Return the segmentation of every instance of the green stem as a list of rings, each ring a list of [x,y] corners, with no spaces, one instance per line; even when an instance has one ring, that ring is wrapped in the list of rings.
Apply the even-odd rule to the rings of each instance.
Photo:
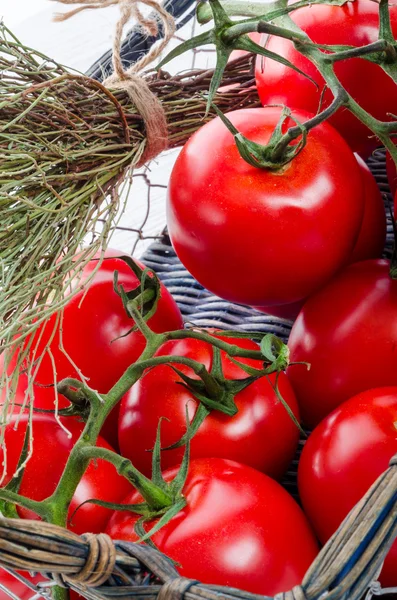
[[[256,359],[263,361],[264,358],[260,351],[250,350],[244,349],[234,344],[230,344],[210,334],[203,331],[185,330],[179,330],[175,331],[172,331],[165,334],[167,340],[178,340],[187,338],[198,339],[208,343],[224,351],[231,356],[236,357]],[[222,335],[221,331],[218,335]]]
[[[152,289],[145,289],[142,294],[132,301],[128,302],[128,310],[134,320],[137,327],[145,337],[148,341],[158,336],[159,335],[151,330],[138,307],[138,303],[142,303],[142,307],[145,302],[150,301],[153,297],[154,293]]]
[[[329,63],[333,63],[344,60],[354,58],[360,57],[364,58],[365,55],[383,53],[389,49],[390,45],[387,41],[382,39],[362,47],[355,47],[348,49],[335,52],[331,54],[324,54],[324,61]]]
[[[129,460],[108,449],[90,446],[81,449],[80,452],[83,457],[89,461],[93,459],[100,459],[105,460],[114,465],[119,474],[127,479],[140,493],[151,509],[156,510],[160,510],[173,504],[173,498],[137,470]]]
[[[0,489],[0,499],[6,502],[11,503],[33,512],[38,516],[47,521],[51,518],[52,514],[50,505],[45,501],[38,501],[32,500],[12,491],[4,489]]]

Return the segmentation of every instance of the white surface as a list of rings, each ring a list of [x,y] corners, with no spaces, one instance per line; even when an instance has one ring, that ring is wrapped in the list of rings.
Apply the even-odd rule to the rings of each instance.
[[[54,13],[67,11],[69,7],[53,0],[0,0],[0,17],[24,44],[40,51],[63,64],[83,72],[87,70],[104,52],[111,48],[115,24],[119,15],[118,7],[85,11],[62,23],[57,23],[52,20]],[[144,178],[139,176],[134,178],[134,183],[128,200],[126,209],[119,224],[123,229],[116,230],[110,246],[130,253],[136,240],[136,234],[125,230],[125,228],[139,229],[146,215],[148,190]],[[150,217],[144,229],[144,236],[154,236],[160,233],[165,224],[165,189],[161,187],[153,187],[150,193]],[[150,165],[150,169],[147,173],[151,182],[157,184],[167,185],[172,166],[178,153],[173,151],[165,154]],[[172,63],[172,71],[177,72],[192,66],[193,54],[179,58]],[[196,55],[196,66],[206,67],[210,65],[212,55],[208,53]],[[192,35],[192,22],[177,34],[185,38]],[[136,251],[137,257],[152,240],[139,241]]]

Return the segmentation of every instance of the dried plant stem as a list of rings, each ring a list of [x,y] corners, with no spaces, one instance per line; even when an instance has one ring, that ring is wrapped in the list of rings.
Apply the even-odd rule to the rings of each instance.
[[[146,145],[145,125],[125,90],[108,90],[101,84],[77,73],[73,74],[41,54],[23,46],[5,26],[0,25],[0,70],[2,74],[0,88],[0,341],[6,367],[3,371],[1,384],[10,402],[15,385],[14,368],[20,370],[31,348],[38,345],[33,338],[40,324],[66,304],[73,290],[80,291],[79,277],[85,264],[99,251],[104,251],[120,208],[120,188],[143,155]],[[181,145],[207,120],[213,118],[213,114],[205,115],[205,100],[201,95],[208,90],[213,71],[193,71],[173,78],[163,72],[145,74],[145,80],[163,104],[168,123],[170,147]],[[217,95],[218,106],[224,111],[260,105],[253,84],[252,64],[248,56],[229,64],[225,76],[225,85],[234,87]],[[32,375],[42,357],[37,356],[37,364],[25,366]],[[84,243],[86,249],[75,259]],[[10,366],[17,353],[16,365]]]

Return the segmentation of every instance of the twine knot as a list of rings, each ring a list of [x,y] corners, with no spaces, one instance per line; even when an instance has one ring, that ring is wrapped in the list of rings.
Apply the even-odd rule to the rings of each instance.
[[[168,580],[164,582],[157,596],[157,600],[183,600],[186,593],[192,586],[198,584],[199,581],[186,578],[182,577],[177,577]]]
[[[85,534],[81,536],[88,544],[88,553],[86,562],[82,569],[77,573],[70,575],[53,574],[54,581],[61,587],[69,587],[70,584],[78,584],[79,587],[84,588],[90,587],[93,588],[100,587],[109,579],[113,572],[116,561],[116,549],[112,540],[107,534]]]
[[[112,57],[114,73],[103,82],[105,86],[112,89],[122,89],[127,93],[143,119],[146,131],[146,143],[141,155],[137,157],[135,166],[139,167],[152,159],[168,147],[168,130],[166,117],[162,104],[139,73],[159,56],[175,33],[175,22],[173,18],[161,5],[157,0],[55,0],[67,5],[79,3],[80,6],[68,12],[55,15],[54,21],[65,21],[83,10],[104,8],[115,5],[119,6],[121,16],[117,23],[113,45],[113,53]],[[124,27],[133,16],[147,34],[153,36],[159,36],[159,23],[162,22],[163,39],[151,48],[149,52],[129,68],[125,70],[122,63],[121,54],[122,39]],[[139,9],[139,2],[154,9],[154,14],[146,18]]]

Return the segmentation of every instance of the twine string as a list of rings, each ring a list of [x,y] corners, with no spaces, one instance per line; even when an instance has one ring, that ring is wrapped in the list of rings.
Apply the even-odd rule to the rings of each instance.
[[[111,6],[118,5],[120,10],[120,18],[117,23],[113,44],[113,53],[112,57],[114,73],[103,82],[105,86],[112,89],[122,89],[127,93],[143,119],[146,131],[146,144],[144,152],[137,160],[138,167],[148,162],[168,147],[168,129],[165,113],[161,103],[157,97],[150,89],[147,82],[138,74],[158,58],[175,33],[175,22],[173,18],[157,0],[54,0],[66,5],[79,4],[79,6],[65,13],[57,13],[53,19],[58,22],[64,21],[85,10],[105,8]],[[155,36],[159,35],[159,25],[161,21],[163,28],[163,38],[151,48],[149,52],[129,68],[125,70],[121,58],[121,50],[124,27],[133,17],[148,35]],[[151,7],[154,11],[155,17],[145,17],[139,7],[139,3]]]

